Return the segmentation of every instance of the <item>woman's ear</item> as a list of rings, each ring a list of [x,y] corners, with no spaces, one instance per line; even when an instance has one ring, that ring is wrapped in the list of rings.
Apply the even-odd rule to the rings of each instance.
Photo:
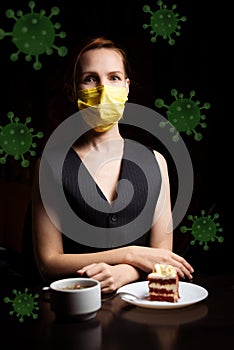
[[[126,84],[127,94],[129,93],[130,79],[128,77],[126,80]]]

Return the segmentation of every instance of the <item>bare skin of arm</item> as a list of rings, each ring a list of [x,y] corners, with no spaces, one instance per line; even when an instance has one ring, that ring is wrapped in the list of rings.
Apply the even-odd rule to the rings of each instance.
[[[159,211],[155,213],[155,221],[152,228],[151,241],[151,247],[129,246],[101,252],[84,254],[63,254],[62,234],[58,229],[51,221],[47,214],[41,201],[38,180],[39,163],[38,162],[33,190],[33,196],[32,200],[33,208],[32,212],[33,218],[33,235],[34,251],[38,268],[44,281],[49,281],[65,277],[75,273],[81,275],[85,273],[88,277],[92,277],[98,279],[101,283],[101,288],[103,293],[108,293],[112,292],[124,284],[129,283],[138,279],[140,275],[139,269],[145,272],[150,272],[156,262],[174,265],[181,277],[185,277],[192,278],[191,274],[193,270],[190,264],[182,257],[172,252],[172,232],[168,232],[168,212],[170,215],[169,185],[166,176],[165,181],[165,191],[162,195],[160,201],[162,200],[163,206]],[[166,169],[166,165],[163,158],[156,153],[164,177]]]

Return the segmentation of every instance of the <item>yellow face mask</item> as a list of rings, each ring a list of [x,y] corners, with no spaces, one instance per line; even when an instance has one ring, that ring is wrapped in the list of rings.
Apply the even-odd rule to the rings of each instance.
[[[97,87],[93,88],[86,89],[78,91],[78,100],[77,102],[79,110],[82,110],[82,116],[86,123],[93,129],[98,132],[103,132],[108,130],[122,118],[123,113],[125,104],[128,98],[127,95],[127,89],[123,87],[115,87],[106,85],[102,85]]]

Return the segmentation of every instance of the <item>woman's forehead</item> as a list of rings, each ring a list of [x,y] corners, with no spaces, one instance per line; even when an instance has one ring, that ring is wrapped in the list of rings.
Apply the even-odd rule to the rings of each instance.
[[[115,66],[119,69],[125,70],[124,69],[123,59],[120,53],[116,50],[108,48],[97,48],[95,49],[89,50],[83,53],[80,59],[80,64],[82,67],[86,66],[92,66],[94,67],[106,65],[111,66]]]

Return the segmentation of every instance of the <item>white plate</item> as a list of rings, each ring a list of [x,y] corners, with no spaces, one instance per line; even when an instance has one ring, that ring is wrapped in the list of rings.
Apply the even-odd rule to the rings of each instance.
[[[117,294],[120,293],[129,293],[134,295],[140,298],[135,300],[127,296],[120,296],[123,300],[131,304],[141,307],[145,308],[164,309],[172,309],[179,308],[191,305],[196,303],[204,299],[208,296],[208,291],[204,288],[198,285],[191,283],[183,282],[179,282],[179,291],[180,299],[174,303],[170,302],[152,301],[146,300],[148,296],[148,281],[138,282],[129,284],[122,287],[117,290]]]

